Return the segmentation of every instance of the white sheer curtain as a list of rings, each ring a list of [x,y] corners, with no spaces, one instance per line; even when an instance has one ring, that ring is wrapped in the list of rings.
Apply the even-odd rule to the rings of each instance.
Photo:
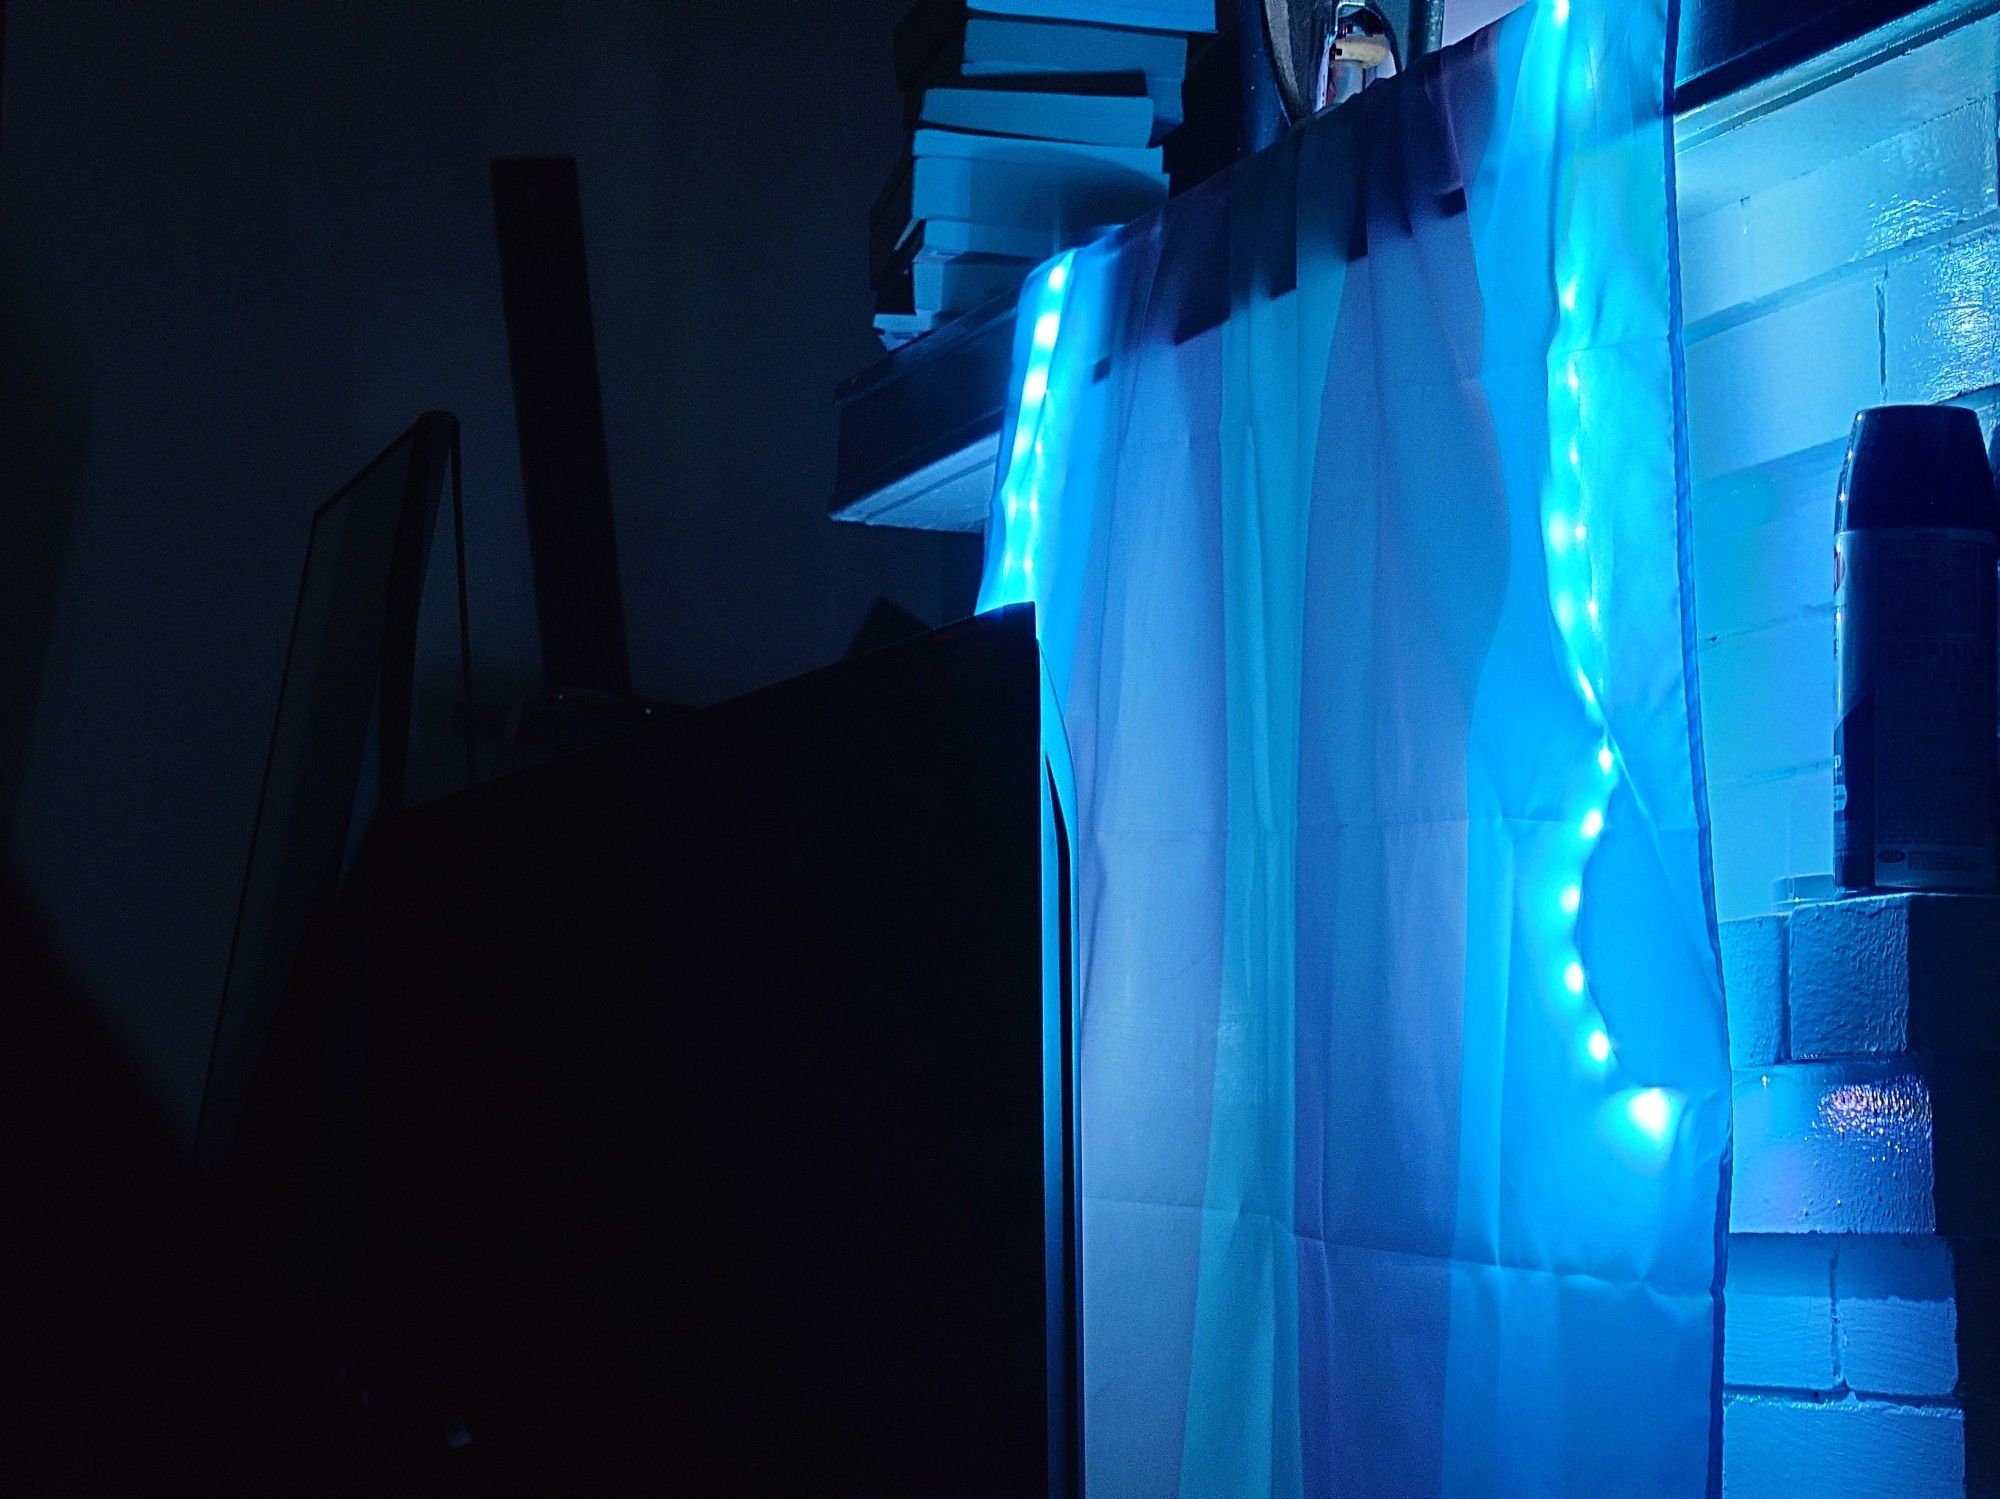
[[[1152,220],[1052,264],[1023,295],[1015,407],[989,541],[985,603],[1034,599],[1070,758],[1081,909],[1086,1451],[1092,1495],[1700,1495],[1717,1478],[1717,1270],[1729,1122],[1726,1050],[1707,882],[1688,618],[1673,272],[1665,0],[1540,0],[1320,121]]]

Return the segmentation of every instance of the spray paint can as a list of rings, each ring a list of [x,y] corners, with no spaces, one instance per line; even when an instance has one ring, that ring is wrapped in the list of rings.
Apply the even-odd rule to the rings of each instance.
[[[2000,511],[2000,422],[1996,422],[1992,434],[1989,451],[1989,463],[1992,473],[1995,508]],[[2000,786],[2000,716],[1996,716],[1995,763],[1996,786]],[[1996,849],[2000,849],[2000,791],[1995,792],[1995,831]],[[1996,696],[2000,696],[2000,650],[1996,650]],[[2000,601],[2000,564],[1996,564],[1996,599]]]
[[[2000,575],[2000,516],[1979,423],[1971,412],[1953,408],[1900,406],[1866,410],[1856,419],[1839,496],[1835,558],[1836,645],[1838,696],[1834,754],[1835,878],[1841,889],[1988,890],[1996,887],[1996,734],[2000,734],[2000,645],[1996,645],[1996,577]]]

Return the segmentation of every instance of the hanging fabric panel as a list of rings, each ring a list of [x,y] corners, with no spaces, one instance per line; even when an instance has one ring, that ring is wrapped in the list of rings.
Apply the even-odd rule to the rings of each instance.
[[[1117,235],[1055,260],[1026,286],[981,605],[1034,600],[1061,728],[1078,859],[1085,1444],[1091,1496],[1703,1495],[1719,1475],[1719,1253],[1729,1134],[1728,1073],[1695,724],[1674,281],[1668,0],[1540,0]]]

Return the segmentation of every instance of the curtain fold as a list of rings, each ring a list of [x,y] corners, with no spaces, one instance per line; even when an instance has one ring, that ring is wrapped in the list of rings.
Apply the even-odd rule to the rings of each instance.
[[[1701,1494],[1716,1485],[1719,1250],[1729,1128],[1726,1050],[1694,723],[1674,276],[1667,0],[1543,0],[1304,128],[1141,224],[1054,261],[1027,284],[981,604],[1035,601],[1073,787],[1080,920],[1085,1449],[1092,1496]]]

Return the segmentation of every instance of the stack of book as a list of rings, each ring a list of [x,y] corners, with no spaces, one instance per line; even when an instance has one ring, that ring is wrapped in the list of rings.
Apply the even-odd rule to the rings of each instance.
[[[1214,31],[1216,0],[919,0],[895,31],[896,78],[905,95],[911,146],[871,211],[871,247],[880,337],[892,347],[1018,287],[1028,270],[1054,253],[1156,208],[1168,193],[1160,142],[1179,122],[1190,35]]]

